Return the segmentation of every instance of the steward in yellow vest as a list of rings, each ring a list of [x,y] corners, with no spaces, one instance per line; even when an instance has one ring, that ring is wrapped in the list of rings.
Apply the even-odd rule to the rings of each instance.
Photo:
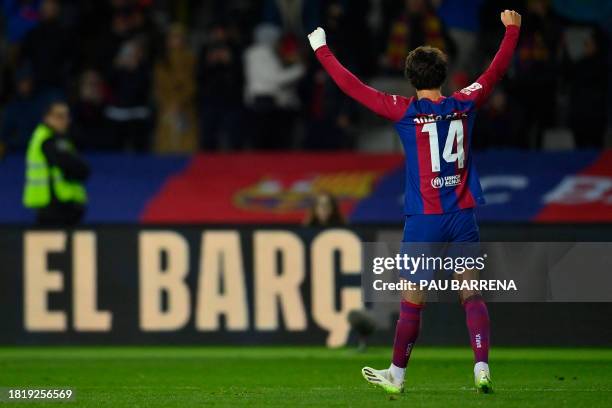
[[[78,224],[83,217],[87,200],[87,195],[83,183],[89,176],[89,167],[75,149],[71,141],[65,136],[70,124],[70,113],[67,103],[57,101],[50,104],[44,113],[43,122],[37,126],[30,140],[26,154],[26,178],[23,199],[24,207],[37,210],[37,224],[44,225],[67,226]]]

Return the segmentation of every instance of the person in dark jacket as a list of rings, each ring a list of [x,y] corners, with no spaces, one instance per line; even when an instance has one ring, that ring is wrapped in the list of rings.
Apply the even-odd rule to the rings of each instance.
[[[115,59],[113,67],[108,77],[108,84],[110,88],[111,96],[109,105],[105,108],[105,115],[110,124],[111,135],[115,138],[116,146],[119,149],[143,152],[148,151],[150,143],[150,135],[152,128],[152,111],[149,104],[151,87],[151,67],[146,51],[144,39],[140,37],[124,42]]]
[[[21,59],[23,63],[29,63],[32,68],[35,85],[38,90],[61,95],[72,74],[74,59],[74,37],[72,32],[63,26],[60,20],[61,6],[59,0],[43,0],[40,6],[40,23],[25,35],[21,49]]]
[[[31,68],[28,66],[23,66],[15,73],[15,94],[4,107],[4,111],[1,116],[0,125],[0,142],[8,152],[23,152],[33,131],[37,125],[44,105],[43,99],[39,93],[35,91]]]
[[[243,115],[242,101],[243,95],[243,64],[239,49],[226,24],[220,22],[213,24],[209,32],[209,40],[201,49],[199,55],[196,76],[198,93],[197,97],[200,122],[200,149],[207,151],[219,150],[224,144],[233,150],[238,150],[244,147],[245,141],[241,126]],[[223,136],[228,143],[224,143]]]
[[[90,172],[89,166],[77,152],[67,134],[70,123],[70,114],[68,105],[64,102],[54,101],[45,110],[42,123],[35,129],[29,144],[26,156],[26,180],[23,198],[24,206],[37,211],[37,224],[42,225],[69,226],[78,224],[84,215],[87,196],[83,183],[88,179]]]

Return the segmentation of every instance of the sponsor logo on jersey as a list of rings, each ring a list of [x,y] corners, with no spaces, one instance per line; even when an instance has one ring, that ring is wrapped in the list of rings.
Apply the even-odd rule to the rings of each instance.
[[[444,187],[451,187],[456,186],[461,184],[461,177],[460,173],[455,175],[448,176],[442,177],[435,177],[431,179],[431,186],[436,189]]]
[[[461,90],[460,92],[466,95],[471,95],[471,93],[476,91],[482,89],[482,85],[477,82],[476,82]]]
[[[432,178],[431,183],[432,187],[437,189],[443,187],[444,185],[444,179],[440,177],[434,177],[436,178]]]

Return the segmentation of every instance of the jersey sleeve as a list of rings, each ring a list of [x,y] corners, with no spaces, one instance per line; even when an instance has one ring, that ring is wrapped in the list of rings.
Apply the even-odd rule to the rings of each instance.
[[[500,45],[499,49],[490,65],[482,75],[471,85],[459,91],[454,93],[454,97],[461,100],[473,100],[478,108],[484,103],[496,85],[506,73],[512,59],[517,43],[519,35],[519,27],[514,25],[508,25],[506,29],[504,37]]]
[[[344,93],[381,117],[394,121],[399,121],[404,115],[412,99],[401,96],[388,94],[377,90],[365,84],[343,66],[342,66],[326,44],[316,50],[316,57],[333,80]]]

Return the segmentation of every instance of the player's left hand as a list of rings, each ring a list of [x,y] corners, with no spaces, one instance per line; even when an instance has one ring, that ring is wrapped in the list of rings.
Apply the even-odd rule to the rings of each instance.
[[[504,11],[500,13],[500,18],[504,26],[514,25],[518,27],[522,26],[521,25],[521,15],[515,11],[513,10],[504,10]]]
[[[319,48],[325,45],[326,45],[326,35],[324,29],[320,27],[317,27],[313,32],[308,35],[308,38],[313,51],[315,51]]]

